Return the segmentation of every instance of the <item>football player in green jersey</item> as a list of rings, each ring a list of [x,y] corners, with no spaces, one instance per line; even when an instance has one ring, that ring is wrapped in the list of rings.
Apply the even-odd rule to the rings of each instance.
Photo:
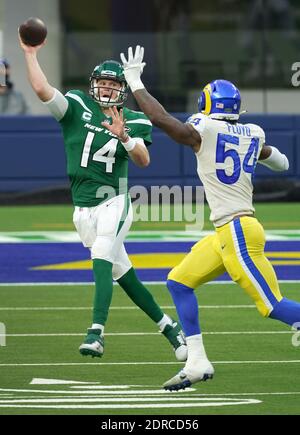
[[[148,166],[150,159],[146,145],[150,144],[152,125],[143,113],[133,111],[123,106],[128,94],[128,87],[125,79],[122,64],[111,60],[106,61],[96,67],[91,75],[89,96],[80,90],[71,90],[65,95],[50,85],[38,62],[37,52],[44,44],[34,47],[24,45],[20,38],[20,44],[24,52],[30,84],[41,101],[48,106],[49,110],[62,127],[67,159],[67,170],[71,185],[72,196],[75,209],[73,217],[74,224],[84,246],[90,248],[95,282],[95,293],[92,325],[79,349],[81,354],[101,357],[104,350],[104,327],[107,319],[113,291],[112,280],[116,280],[135,304],[141,308],[158,326],[174,348],[177,360],[184,361],[187,357],[187,347],[180,325],[161,310],[150,293],[138,279],[126,252],[124,242],[132,221],[132,208],[127,189],[128,167],[128,158],[141,167]]]

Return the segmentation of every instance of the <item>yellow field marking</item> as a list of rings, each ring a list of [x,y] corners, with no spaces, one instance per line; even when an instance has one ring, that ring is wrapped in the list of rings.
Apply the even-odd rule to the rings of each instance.
[[[264,252],[268,258],[300,258],[300,252],[298,251],[279,251],[273,252],[273,251]]]
[[[173,267],[177,264],[183,259],[186,254],[184,253],[174,253],[176,254],[168,253],[156,253],[154,254],[134,254],[129,256],[130,259],[133,265],[133,267],[141,269],[146,268],[155,268],[153,269],[169,268]],[[55,264],[44,266],[40,266],[32,268],[32,270],[73,270],[78,269],[83,270],[92,269],[92,260],[82,260],[84,261],[66,262],[68,263]]]
[[[296,260],[296,258],[300,258],[300,252],[296,251],[280,252],[275,251],[277,252],[266,252],[267,257],[270,259],[272,265],[277,266],[275,265],[280,265],[295,266],[300,265],[300,260]],[[271,260],[274,258],[282,258],[291,259],[289,260]]]
[[[140,269],[166,269],[174,267],[181,262],[186,255],[186,253],[149,253],[144,254],[133,254],[129,256],[134,267]],[[81,260],[83,261],[78,261],[34,267],[30,270],[88,270],[92,269],[92,260]],[[276,260],[270,260],[273,265],[288,265],[293,266],[300,265],[300,252],[266,252],[266,254],[269,259],[276,258]],[[277,260],[277,258],[283,258],[288,260]]]
[[[276,266],[277,265],[295,266],[300,265],[300,260],[271,260],[271,264]]]

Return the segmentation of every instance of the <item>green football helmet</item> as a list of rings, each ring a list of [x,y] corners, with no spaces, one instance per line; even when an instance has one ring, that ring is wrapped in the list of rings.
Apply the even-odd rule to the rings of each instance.
[[[123,67],[120,63],[113,60],[108,60],[95,67],[93,72],[90,78],[90,89],[89,93],[96,102],[102,107],[122,106],[126,100],[128,96],[128,92],[129,88],[125,79],[124,71]],[[98,86],[97,81],[101,79],[106,80],[112,80],[117,82],[121,84],[121,88],[117,90],[113,88]],[[106,89],[107,93],[103,96],[100,95],[100,89]],[[117,91],[118,97],[112,98]]]

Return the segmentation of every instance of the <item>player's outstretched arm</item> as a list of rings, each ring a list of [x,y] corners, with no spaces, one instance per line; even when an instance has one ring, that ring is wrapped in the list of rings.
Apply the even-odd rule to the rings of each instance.
[[[183,123],[168,113],[164,108],[146,89],[134,91],[134,96],[140,108],[149,118],[152,123],[163,130],[175,141],[181,144],[191,146],[195,152],[199,151],[201,143],[201,136],[192,125]]]
[[[45,45],[45,41],[42,45],[32,47],[24,44],[19,36],[20,45],[24,52],[27,69],[29,81],[33,89],[42,102],[46,102],[52,99],[55,92],[55,88],[50,85],[46,77],[39,64],[37,57],[37,53],[41,47]]]
[[[178,143],[191,146],[195,152],[199,151],[201,143],[201,135],[189,124],[184,124],[168,113],[164,108],[145,88],[140,77],[145,65],[143,61],[144,50],[143,47],[137,46],[134,54],[131,46],[128,50],[128,58],[127,60],[122,52],[121,57],[124,68],[125,77],[141,110],[147,115],[152,123],[163,130],[174,140]]]
[[[287,157],[283,154],[276,148],[272,146],[263,145],[258,161],[261,164],[265,166],[274,171],[285,171],[289,169],[289,162]]]

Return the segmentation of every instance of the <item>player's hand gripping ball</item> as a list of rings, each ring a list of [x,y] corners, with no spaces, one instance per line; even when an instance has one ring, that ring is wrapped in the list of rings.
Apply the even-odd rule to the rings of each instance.
[[[37,18],[30,18],[19,26],[19,33],[22,40],[25,45],[32,46],[36,46],[40,45],[45,41],[47,34],[47,27],[41,19]]]

